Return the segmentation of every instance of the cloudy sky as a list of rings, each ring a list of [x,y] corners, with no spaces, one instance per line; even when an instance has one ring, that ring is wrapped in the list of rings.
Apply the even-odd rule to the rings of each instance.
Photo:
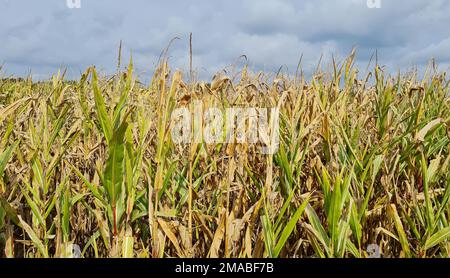
[[[358,50],[358,62],[365,67],[373,53],[378,50],[379,63],[385,64],[391,71],[410,69],[413,65],[423,69],[431,58],[436,58],[441,70],[450,70],[450,0],[379,0],[381,7],[377,8],[367,4],[378,0],[226,0],[167,0],[163,1],[143,0],[81,0],[81,8],[69,9],[66,0],[0,0],[0,65],[4,65],[3,74],[22,76],[31,72],[38,78],[46,78],[62,67],[68,68],[70,76],[76,78],[82,70],[94,64],[108,74],[115,70],[119,40],[123,40],[124,57],[132,53],[139,73],[144,77],[151,74],[162,51],[173,37],[180,37],[172,45],[169,52],[171,65],[180,69],[188,69],[189,33],[193,32],[194,53],[193,57],[194,67],[200,76],[208,76],[230,65],[242,65],[241,55],[247,55],[250,68],[275,71],[283,65],[286,71],[294,72],[302,53],[304,71],[312,71],[323,53],[325,62],[333,55],[339,58],[349,53],[354,45]]]

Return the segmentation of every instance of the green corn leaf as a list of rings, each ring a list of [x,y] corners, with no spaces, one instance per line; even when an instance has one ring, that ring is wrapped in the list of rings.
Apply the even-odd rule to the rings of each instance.
[[[352,199],[350,206],[351,206],[351,210],[350,221],[349,223],[354,237],[356,240],[358,244],[358,247],[361,247],[362,229],[361,223],[360,223],[357,210],[357,207],[353,200]]]
[[[127,121],[123,121],[120,127],[114,133],[109,146],[108,158],[106,162],[106,166],[103,177],[106,189],[108,194],[109,200],[114,207],[119,197],[122,189],[122,184],[124,176],[124,157],[125,143],[124,139],[126,130],[128,126],[126,122]]]
[[[121,113],[123,110],[125,106],[128,99],[129,94],[132,89],[133,73],[133,65],[132,58],[130,58],[130,62],[128,68],[126,82],[118,103],[116,106],[113,117],[113,121],[114,127],[115,128],[119,125],[120,121]]]
[[[422,173],[423,187],[425,199],[425,208],[426,212],[427,228],[428,232],[431,233],[432,226],[434,223],[434,211],[433,206],[431,201],[431,197],[429,192],[430,188],[429,187],[429,183],[431,179],[431,177],[429,177],[430,172],[428,169],[426,160],[424,154],[422,153],[421,159]]]
[[[48,142],[48,146],[53,146],[55,141],[61,130],[64,124],[67,120],[66,117],[70,107],[68,104],[67,106],[65,106],[63,110],[60,114],[55,124],[54,123],[54,128],[50,138],[50,141]]]
[[[19,142],[20,141],[16,141],[13,145],[9,146],[1,155],[0,153],[0,179],[1,177],[2,179],[4,170],[16,147],[18,146]]]
[[[44,193],[45,194],[47,194],[48,190],[48,186],[40,159],[37,158],[39,157],[34,156],[32,162],[33,177],[33,181],[38,184],[41,189]]]
[[[446,187],[444,193],[444,195],[442,199],[437,213],[436,212],[436,217],[435,222],[433,226],[433,231],[435,230],[438,224],[438,220],[444,215],[445,210],[448,205],[448,202],[450,198],[450,175],[446,183]]]
[[[124,117],[124,118],[120,126],[114,132],[109,145],[108,158],[106,162],[106,166],[104,171],[103,180],[108,195],[108,199],[111,205],[112,221],[114,227],[114,231],[116,234],[120,218],[125,211],[122,195],[122,189],[124,180],[125,172],[124,166],[125,162],[125,135],[128,127],[127,118],[130,112]]]
[[[83,182],[89,189],[96,198],[106,205],[106,203],[107,203],[99,192],[96,186],[89,182],[84,176],[76,167],[69,163],[67,164],[72,168],[75,173]]]
[[[39,224],[43,227],[45,227],[45,221],[41,213],[40,214],[40,209],[36,203],[32,200],[26,190],[21,187],[19,187],[22,193],[31,209],[33,213],[33,214],[37,219]]]
[[[297,210],[286,225],[274,249],[273,255],[274,257],[278,257],[281,251],[289,237],[293,231],[298,221],[302,215],[305,209],[309,202],[309,195],[306,199]]]
[[[262,217],[261,215],[261,220],[263,228],[264,241],[265,243],[266,249],[270,258],[273,258],[274,256],[274,247],[273,241],[274,243],[274,238],[273,233],[272,226],[268,217],[265,213]]]
[[[425,242],[424,249],[427,250],[443,242],[449,238],[450,238],[450,226],[439,231],[432,236]]]
[[[308,204],[306,207],[306,213],[311,224],[311,226],[315,235],[326,251],[327,254],[331,254],[329,248],[331,245],[330,239],[321,223],[321,222],[318,216],[312,207]]]
[[[95,68],[93,68],[92,71],[92,85],[93,87],[95,104],[97,112],[97,116],[104,136],[107,142],[111,141],[113,131],[112,128],[111,121],[106,108],[105,102],[99,87],[98,82],[98,78],[97,73]]]
[[[282,208],[281,209],[279,213],[276,221],[274,225],[275,227],[279,227],[281,222],[288,208],[291,203],[293,196],[294,198],[295,192],[297,190],[292,190],[289,195],[287,199],[285,201]],[[274,235],[277,236],[278,236],[278,234]]]
[[[61,193],[69,179],[69,176],[66,176],[66,177],[63,181],[59,186],[57,186],[55,193],[50,201],[46,203],[46,207],[44,217],[44,219],[47,219],[50,214],[55,206],[57,199],[61,198]]]
[[[84,257],[84,255],[89,247],[92,246],[93,246],[94,252],[96,255],[95,257],[98,258],[98,251],[95,243],[97,239],[100,235],[100,232],[98,231],[96,231],[89,239],[85,246],[84,247],[81,253],[81,257]]]

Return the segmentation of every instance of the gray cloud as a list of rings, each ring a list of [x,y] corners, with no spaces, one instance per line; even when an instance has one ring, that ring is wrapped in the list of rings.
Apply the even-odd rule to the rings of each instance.
[[[207,77],[229,65],[236,63],[241,55],[247,55],[250,65],[256,70],[277,70],[281,65],[293,72],[302,53],[305,70],[312,71],[322,54],[328,59],[332,55],[343,58],[354,46],[358,48],[359,64],[366,64],[374,52],[378,51],[379,61],[394,71],[416,65],[423,69],[430,58],[434,58],[441,63],[442,70],[447,70],[450,63],[450,16],[450,2],[446,0],[381,0],[381,9],[368,9],[365,0],[262,0],[227,1],[175,0],[162,1],[132,0],[127,2],[116,0],[82,0],[82,9],[68,9],[65,0],[0,0],[0,64],[4,62],[6,74],[25,75],[30,71],[40,78],[48,77],[62,67],[68,67],[70,76],[75,78],[88,66],[94,64],[108,73],[114,72],[119,41],[124,40],[124,54],[132,53],[139,73],[147,78],[154,68],[161,52],[172,38],[179,37],[172,45],[170,51],[170,60],[173,66],[184,70],[188,69],[188,33],[194,32],[194,65],[201,77]]]

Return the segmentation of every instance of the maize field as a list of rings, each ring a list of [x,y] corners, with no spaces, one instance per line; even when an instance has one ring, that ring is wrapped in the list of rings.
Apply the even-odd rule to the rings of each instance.
[[[445,72],[437,72],[432,64],[421,77],[415,72],[391,75],[385,67],[375,66],[363,75],[356,65],[353,53],[341,62],[332,61],[327,70],[318,69],[307,79],[300,69],[296,74],[253,72],[245,66],[236,74],[223,73],[215,75],[210,81],[198,81],[179,71],[172,70],[167,59],[162,59],[149,84],[142,83],[133,69],[133,61],[112,76],[104,76],[93,67],[88,68],[77,81],[66,80],[62,72],[44,82],[33,81],[31,77],[22,79],[0,78],[0,257],[51,258],[81,257],[90,258],[363,258],[372,257],[375,249],[382,258],[449,258],[450,254],[450,105],[449,82]],[[176,144],[171,137],[171,114],[179,107],[191,107],[195,100],[222,110],[232,107],[279,108],[279,147],[275,153],[261,154],[257,144],[231,142],[215,144],[200,143]]]

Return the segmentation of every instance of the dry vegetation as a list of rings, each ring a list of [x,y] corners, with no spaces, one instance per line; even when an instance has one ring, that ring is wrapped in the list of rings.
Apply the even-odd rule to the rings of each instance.
[[[265,74],[251,74],[244,68],[238,76],[216,76],[211,83],[184,82],[180,72],[170,72],[167,62],[161,63],[148,87],[139,83],[132,66],[110,78],[98,77],[95,68],[89,68],[78,82],[64,81],[63,75],[55,76],[50,82],[36,83],[31,80],[0,79],[0,257],[70,257],[72,243],[79,245],[84,257],[367,257],[367,245],[379,244],[382,257],[450,257],[450,209],[448,201],[450,195],[449,150],[450,107],[449,82],[444,73],[435,73],[432,67],[421,81],[414,74],[390,77],[378,66],[367,76],[358,76],[351,56],[339,64],[334,64],[328,72],[318,71],[309,81],[301,76],[291,77],[279,74],[273,78]],[[170,139],[170,112],[197,99],[213,107],[280,107],[280,149],[273,155],[260,154],[253,144],[206,144],[174,145]]]

